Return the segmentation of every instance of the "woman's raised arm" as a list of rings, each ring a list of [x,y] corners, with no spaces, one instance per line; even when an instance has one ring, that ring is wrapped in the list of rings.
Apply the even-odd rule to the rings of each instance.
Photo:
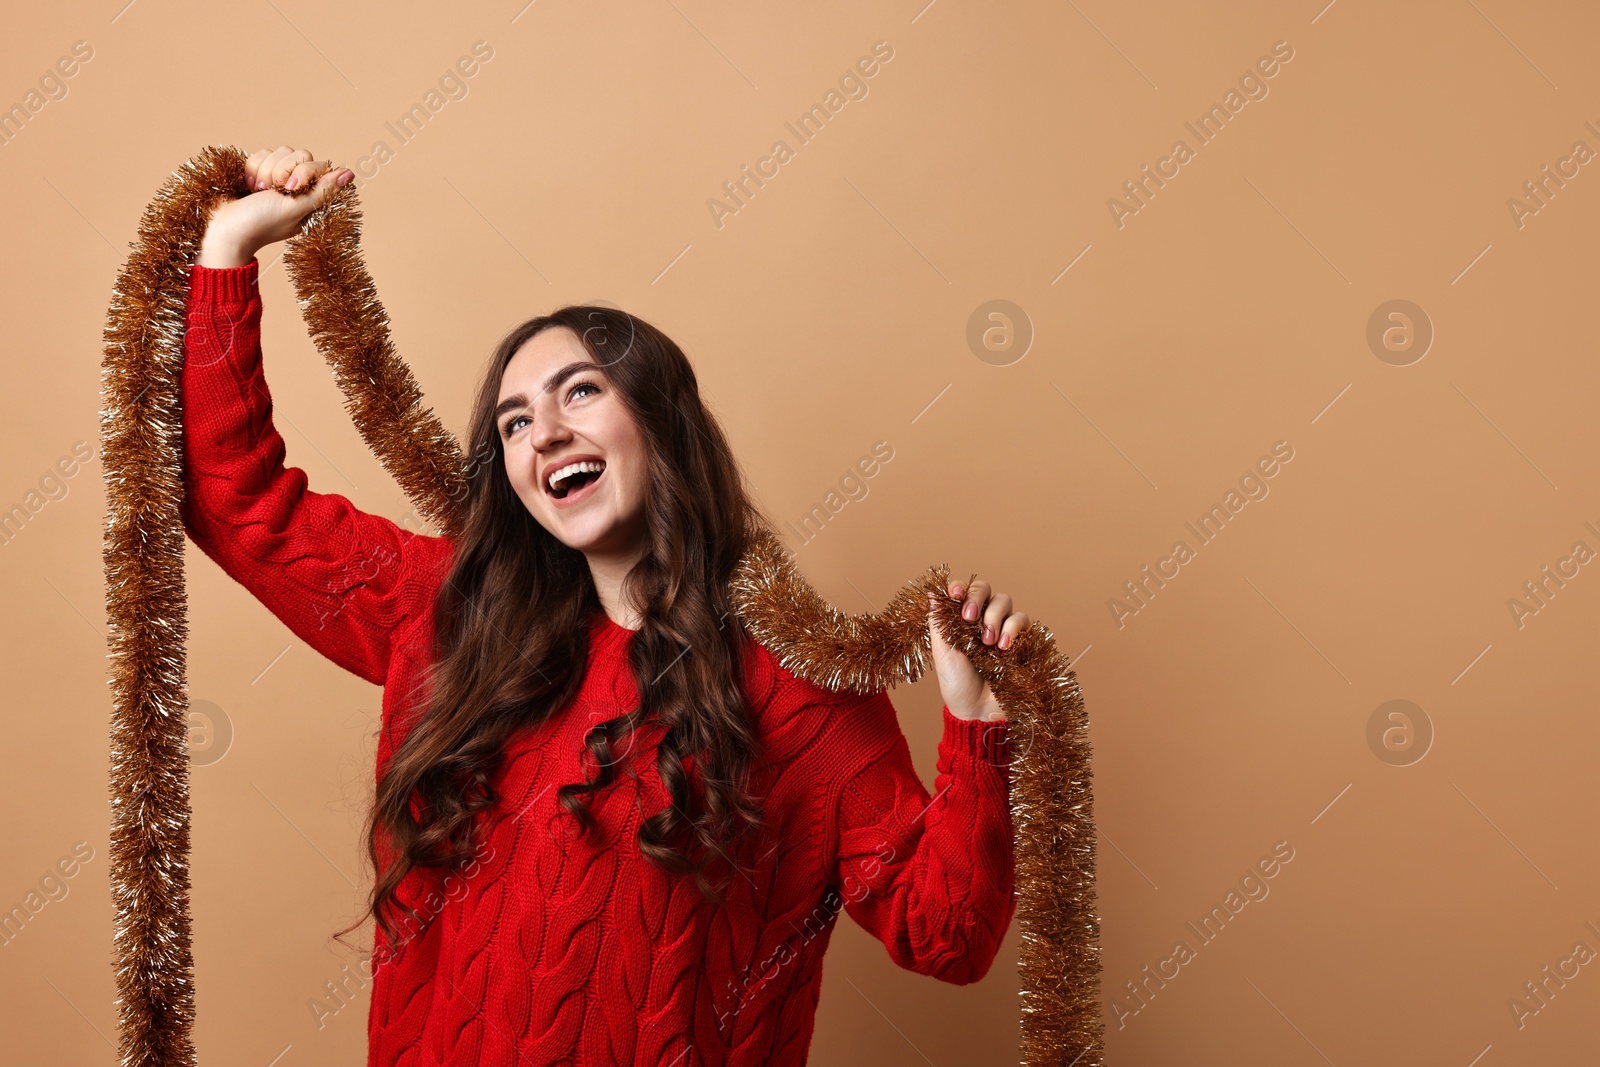
[[[310,492],[303,470],[284,467],[285,445],[272,422],[272,402],[262,370],[260,334],[262,308],[255,254],[268,234],[283,234],[284,224],[268,206],[219,224],[223,211],[263,196],[290,199],[269,186],[267,191],[227,203],[213,216],[191,277],[186,316],[185,359],[180,388],[184,412],[185,496],[181,512],[190,539],[316,651],[368,681],[382,685],[387,678],[393,637],[403,620],[431,600],[450,558],[448,541],[410,532],[386,518],[357,510],[343,495]],[[304,168],[292,158],[276,184]],[[296,201],[296,212],[323,191],[319,190]],[[330,192],[338,174],[324,174]],[[240,224],[251,217],[263,225]]]

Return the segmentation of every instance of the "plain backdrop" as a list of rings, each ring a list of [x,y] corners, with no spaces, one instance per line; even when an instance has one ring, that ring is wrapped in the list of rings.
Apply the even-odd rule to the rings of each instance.
[[[1594,292],[1600,173],[1599,11],[1579,2],[1018,3],[594,3],[197,5],[113,0],[13,10],[0,44],[3,191],[5,362],[0,404],[0,509],[22,509],[0,544],[5,679],[0,910],[22,904],[60,864],[75,873],[0,951],[0,1024],[7,1062],[115,1063],[107,845],[109,815],[99,376],[105,307],[143,209],[172,170],[207,145],[299,146],[358,170],[366,256],[404,354],[444,423],[459,433],[485,357],[506,328],[567,301],[606,300],[653,321],[685,347],[764,504],[785,523],[827,508],[827,523],[785,535],[807,579],[840,608],[872,611],[933,562],[989,579],[1073,655],[1091,719],[1108,1063],[1555,1065],[1584,1062],[1600,1033],[1600,881],[1594,640],[1600,613]],[[350,919],[366,888],[359,846],[381,692],[317,656],[190,545],[190,697],[232,735],[192,768],[197,1041],[203,1063],[296,1067],[364,1062],[365,994],[320,1024],[308,1005],[352,958],[327,935]],[[1018,1029],[1017,925],[984,981],[960,988],[897,969],[877,942],[842,916],[827,962],[812,1058],[818,1064],[1015,1063]],[[352,429],[271,246],[262,253],[265,361],[290,459],[316,488],[402,522],[412,509]],[[930,678],[893,694],[920,770],[932,784],[940,700]],[[894,454],[869,480],[847,476],[882,441]],[[827,118],[804,140],[791,128],[816,105]]]

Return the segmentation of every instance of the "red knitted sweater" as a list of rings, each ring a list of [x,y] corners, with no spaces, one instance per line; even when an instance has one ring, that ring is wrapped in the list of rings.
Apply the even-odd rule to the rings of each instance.
[[[1008,806],[1009,748],[1005,724],[962,720],[944,709],[934,794],[920,781],[888,694],[834,693],[795,677],[754,642],[743,688],[765,752],[749,783],[775,833],[756,853],[755,875],[733,878],[724,909],[706,903],[689,878],[667,876],[640,855],[635,838],[640,820],[668,803],[652,758],[635,761],[639,782],[625,775],[590,803],[605,836],[578,839],[574,819],[556,803],[555,786],[586,780],[582,739],[588,727],[627,711],[637,696],[626,653],[632,633],[600,612],[590,622],[589,658],[580,693],[559,715],[510,743],[496,786],[503,800],[475,860],[454,872],[418,872],[400,896],[430,920],[373,969],[368,1067],[446,1065],[799,1065],[807,1062],[825,950],[840,908],[883,943],[897,965],[954,984],[974,983],[988,972],[1014,913],[1012,826]],[[192,268],[183,381],[186,496],[181,511],[189,538],[313,649],[384,690],[377,773],[400,741],[388,728],[431,656],[432,601],[451,563],[452,544],[356,509],[342,495],[311,492],[302,469],[286,467],[261,364],[258,262],[231,269]],[[647,752],[659,733],[637,739]]]

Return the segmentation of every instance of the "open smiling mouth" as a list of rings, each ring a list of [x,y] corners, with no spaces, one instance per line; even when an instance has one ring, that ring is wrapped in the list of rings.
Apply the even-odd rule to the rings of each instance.
[[[564,476],[555,481],[549,491],[550,495],[563,506],[568,506],[585,498],[592,493],[594,487],[603,476],[606,467],[603,461],[584,462],[578,471]]]

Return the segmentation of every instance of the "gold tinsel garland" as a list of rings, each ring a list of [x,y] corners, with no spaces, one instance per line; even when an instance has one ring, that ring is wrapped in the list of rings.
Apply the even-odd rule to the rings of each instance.
[[[180,381],[189,277],[213,205],[224,196],[248,196],[242,150],[211,145],[173,174],[145,210],[132,251],[116,280],[104,335],[102,461],[108,497],[104,549],[113,702],[110,757],[111,871],[121,1061],[124,1067],[174,1067],[195,1064],[193,962],[188,908],[190,823],[187,739],[186,634]],[[935,611],[942,631],[989,682],[1009,721],[1020,952],[1021,1063],[1029,1067],[1102,1067],[1103,1055],[1091,770],[1086,715],[1075,675],[1047,629],[1034,621],[1003,651],[981,643],[979,623],[962,620],[958,602],[940,594]],[[426,407],[416,381],[390,341],[387,316],[360,256],[357,191],[347,185],[309,216],[284,258],[311,336],[329,363],[360,435],[425,517],[449,538],[458,530],[468,468],[455,438]],[[951,578],[947,566],[934,566],[898,590],[882,614],[846,615],[824,601],[802,576],[774,533],[762,530],[741,565],[732,594],[744,625],[793,673],[832,690],[872,691],[916,680],[930,665],[926,591],[943,594]]]

